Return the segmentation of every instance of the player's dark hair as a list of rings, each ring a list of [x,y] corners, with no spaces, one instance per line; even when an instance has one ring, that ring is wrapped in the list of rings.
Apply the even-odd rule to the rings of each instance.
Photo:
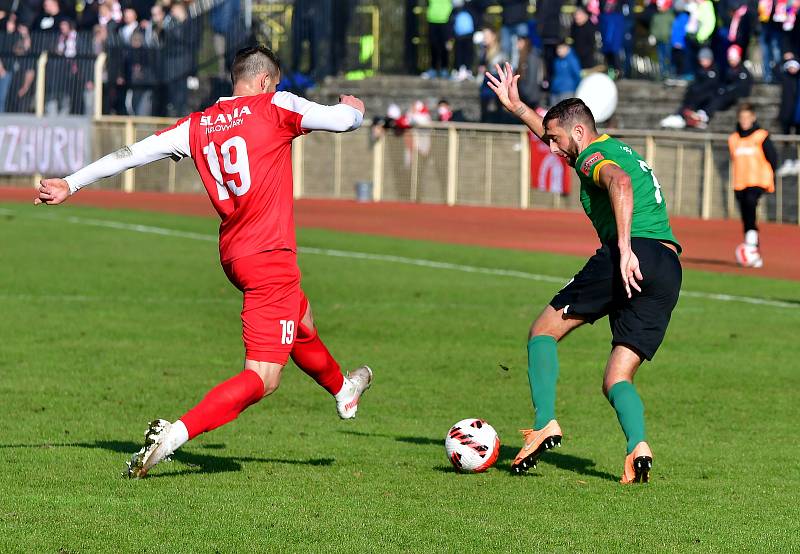
[[[545,129],[549,122],[554,120],[562,127],[571,127],[578,123],[582,123],[590,128],[591,131],[596,132],[596,124],[592,113],[583,101],[578,98],[570,98],[562,101],[549,109],[544,117],[542,124]]]
[[[744,102],[740,104],[739,105],[737,109],[737,116],[740,112],[741,113],[746,111],[755,114],[755,108],[752,103],[746,102]]]
[[[253,78],[261,74],[266,73],[277,79],[281,72],[280,62],[274,52],[265,45],[259,44],[259,45],[246,47],[239,50],[235,56],[231,68],[231,80],[234,85],[239,81],[243,79]]]

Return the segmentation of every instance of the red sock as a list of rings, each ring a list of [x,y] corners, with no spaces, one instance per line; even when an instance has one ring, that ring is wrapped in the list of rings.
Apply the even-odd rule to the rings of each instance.
[[[298,324],[298,333],[291,352],[291,358],[297,366],[311,377],[321,386],[334,396],[342,389],[344,379],[339,366],[319,337],[316,328],[311,331],[303,324]]]
[[[201,402],[179,419],[186,425],[190,440],[202,433],[215,429],[233,420],[249,406],[259,401],[264,396],[264,384],[260,376],[252,370],[245,370],[237,375],[221,383],[208,392]]]

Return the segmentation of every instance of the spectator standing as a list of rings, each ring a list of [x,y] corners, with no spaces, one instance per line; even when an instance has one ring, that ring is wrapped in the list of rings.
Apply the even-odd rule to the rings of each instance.
[[[127,46],[131,44],[131,35],[139,28],[139,24],[136,11],[132,8],[128,7],[123,10],[123,14],[122,25],[118,28],[118,33],[123,44]]]
[[[292,21],[292,61],[291,66],[292,72],[297,73],[301,71],[303,59],[304,42],[308,42],[309,60],[307,73],[319,80],[333,73],[332,52],[331,43],[333,32],[333,0],[295,0]]]
[[[602,40],[602,49],[610,74],[614,79],[622,76],[623,67],[620,59],[625,47],[625,37],[627,30],[627,24],[626,19],[629,15],[630,7],[625,0],[601,0],[600,29]]]
[[[451,0],[428,0],[426,15],[428,26],[429,49],[431,62],[430,67],[422,76],[426,78],[433,78],[440,77],[445,78],[449,76],[447,44],[450,35],[449,22],[453,6]]]
[[[763,78],[765,83],[772,83],[777,79],[781,61],[781,40],[783,32],[782,26],[774,20],[775,8],[775,2],[772,0],[759,0],[758,5],[758,15],[761,26],[761,31],[759,35],[759,43],[761,48],[764,71]]]
[[[689,81],[693,79],[693,69],[695,65],[689,57],[691,54],[688,49],[686,37],[687,28],[690,16],[687,10],[687,4],[686,0],[675,0],[673,4],[673,9],[675,13],[675,18],[672,25],[670,42],[671,44],[671,55],[672,65],[679,79],[683,81]]]
[[[146,46],[152,48],[159,47],[163,40],[164,35],[165,19],[166,14],[162,5],[157,3],[151,8],[149,20],[143,21],[144,38]]]
[[[557,46],[557,56],[554,63],[553,76],[550,88],[550,105],[553,106],[561,101],[574,96],[581,79],[581,70],[580,63],[570,47],[563,43]]]
[[[17,32],[16,18],[16,14],[8,14],[1,23],[3,32],[0,35],[0,113],[6,112],[6,101],[12,82],[14,73],[15,57],[13,53],[14,44],[19,36]]]
[[[742,55],[743,59],[747,59],[747,53],[753,29],[753,12],[751,12],[746,1],[742,0],[731,0],[727,4],[727,11],[724,18],[719,18],[723,21],[723,25],[715,37],[716,41],[716,51],[723,55],[731,45],[738,45],[742,51]]]
[[[187,10],[184,4],[180,2],[176,2],[171,5],[170,12],[170,20],[165,28],[164,62],[163,71],[168,101],[167,114],[171,117],[180,117],[186,114],[188,110],[187,103],[188,98],[187,77],[195,72],[195,54],[198,44],[199,30],[196,26],[196,21],[189,19]]]
[[[457,72],[455,76],[457,80],[464,80],[472,78],[474,66],[474,50],[475,48],[473,40],[476,27],[474,16],[471,11],[465,4],[464,0],[452,0],[453,8],[450,18],[453,31],[454,41],[454,70]]]
[[[79,95],[83,92],[76,92],[76,87],[80,87],[77,63],[75,59],[77,52],[77,34],[75,28],[75,23],[65,18],[60,18],[58,25],[58,34],[47,65],[47,79],[45,79],[45,112],[48,116],[65,115],[72,113],[81,113],[80,102],[74,97]]]
[[[59,31],[59,21],[67,18],[62,12],[58,0],[44,0],[42,7],[42,12],[35,20],[32,29],[33,32],[51,32],[55,33]]]
[[[589,15],[584,8],[578,6],[574,14],[570,35],[573,43],[572,48],[580,63],[583,69],[593,68],[597,65],[596,56],[596,42],[597,28],[595,24],[590,20]]]
[[[145,38],[142,30],[137,30],[132,34],[130,47],[125,54],[124,63],[125,79],[128,85],[125,101],[126,111],[129,115],[144,116],[149,116],[153,114],[153,101],[156,76],[149,51],[145,46]]]
[[[623,73],[625,78],[631,78],[633,63],[632,65],[635,42],[636,20],[634,9],[634,0],[620,0],[621,4],[621,8],[624,18],[624,29],[623,44],[624,60]]]
[[[688,0],[687,9],[689,16],[686,27],[686,60],[689,60],[692,65],[692,70],[694,70],[694,66],[696,54],[703,47],[710,46],[710,42],[716,27],[716,15],[712,0]]]
[[[782,134],[800,134],[800,62],[791,54],[787,54],[788,58],[783,65],[782,90],[779,118]],[[792,143],[787,143],[784,150],[784,162],[776,173],[779,177],[800,173],[800,160],[797,160],[797,147]]]
[[[485,71],[494,72],[496,65],[505,63],[506,59],[505,55],[500,46],[497,34],[492,28],[484,27],[481,33],[482,39],[480,53],[480,63],[479,74],[483,74]]]
[[[213,34],[213,43],[215,54],[217,57],[217,77],[227,80],[226,73],[232,58],[229,54],[231,50],[230,43],[234,42],[236,33],[242,30],[237,25],[240,19],[240,0],[223,0],[214,7],[210,12],[210,23]]]
[[[348,61],[347,34],[350,28],[350,23],[353,19],[357,10],[356,0],[333,0],[332,4],[331,31],[332,35],[331,46],[331,63],[332,75],[337,75],[347,70],[346,62]]]
[[[122,11],[120,3],[116,0],[106,0],[98,5],[98,24],[104,27],[107,27],[110,33],[116,34],[118,27],[122,20]]]
[[[77,31],[88,31],[93,29],[99,22],[99,0],[85,0],[83,9],[80,13],[77,19]]]
[[[517,84],[521,100],[526,104],[534,108],[538,107],[542,105],[541,77],[542,71],[542,61],[540,52],[532,43],[529,37],[522,37],[518,39],[518,46],[520,54],[520,61],[518,69],[518,73],[520,77]]]
[[[672,8],[672,0],[654,0],[652,5],[655,7],[655,12],[651,18],[650,27],[650,32],[655,41],[659,63],[660,73],[662,79],[670,78],[675,73],[672,64],[672,45],[671,41],[672,35],[672,29],[675,18],[675,14]]]
[[[24,27],[30,31],[42,8],[42,0],[19,0],[16,7],[16,10],[12,9],[8,10],[12,13],[16,13],[17,17],[17,24]]]
[[[537,5],[537,29],[542,45],[542,55],[544,63],[544,71],[543,88],[548,89],[552,76],[553,66],[556,56],[556,49],[558,45],[563,42],[560,18],[563,5],[563,0],[540,0]]]
[[[502,15],[501,38],[501,47],[507,59],[509,59],[514,67],[517,67],[519,60],[519,52],[517,46],[517,38],[528,36],[528,14],[529,0],[499,0],[503,10]],[[553,0],[545,0],[545,3]]]
[[[6,108],[8,112],[17,113],[29,113],[33,111],[34,89],[33,85],[35,80],[36,57],[33,53],[29,28],[19,23],[16,27],[16,37],[12,46],[13,60],[11,67],[12,77],[6,102]]]
[[[731,159],[732,181],[743,224],[744,236],[744,244],[737,249],[737,259],[750,267],[758,268],[764,266],[759,249],[759,235],[756,220],[757,207],[760,197],[765,193],[774,193],[774,170],[777,163],[777,153],[769,137],[768,131],[759,127],[755,111],[752,105],[745,103],[740,106],[737,112],[737,131],[730,135],[728,141]],[[740,257],[738,249],[749,249],[748,255]]]
[[[496,75],[496,66],[504,64],[506,60],[498,39],[498,35],[493,29],[486,27],[482,31],[482,38],[480,64],[478,74],[484,76],[480,90],[481,114],[481,122],[498,123],[509,121],[505,114],[505,112],[497,101],[497,97],[487,84],[488,80],[485,76],[485,71]]]

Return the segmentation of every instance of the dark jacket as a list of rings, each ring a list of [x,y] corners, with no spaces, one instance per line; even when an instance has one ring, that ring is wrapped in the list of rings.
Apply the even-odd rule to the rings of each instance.
[[[775,147],[768,134],[762,145],[764,155],[774,172],[778,165],[778,155]],[[750,130],[743,131],[737,123],[736,133],[741,137],[747,137],[757,130],[761,129],[757,121]]]
[[[720,76],[718,70],[713,66],[707,70],[699,66],[694,80],[687,88],[684,99],[683,106],[688,106],[693,105],[694,101],[708,96],[716,92],[719,87],[720,81]]]
[[[752,89],[753,79],[750,73],[742,63],[736,67],[728,67],[723,77],[723,81],[719,91],[720,94],[734,94],[739,98],[743,98],[749,96]]]
[[[537,27],[537,32],[541,39],[544,45],[555,45],[560,43],[562,39],[560,16],[563,4],[563,0],[540,0],[537,4],[537,11],[536,15]]]
[[[499,0],[503,8],[502,17],[502,25],[514,25],[527,22],[529,18],[528,10],[529,0]]]
[[[596,52],[596,39],[597,27],[589,21],[581,26],[576,25],[573,21],[571,29],[571,37],[573,41],[572,48],[579,60],[582,68],[586,69],[598,65],[595,58]]]
[[[800,72],[793,74],[784,71],[782,78],[782,91],[780,108],[778,118],[782,125],[795,125],[794,119],[798,97],[798,84],[800,81]]]

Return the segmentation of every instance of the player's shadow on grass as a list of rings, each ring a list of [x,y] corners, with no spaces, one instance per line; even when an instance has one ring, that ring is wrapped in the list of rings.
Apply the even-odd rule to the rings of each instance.
[[[539,461],[540,464],[549,464],[559,468],[586,476],[607,480],[617,481],[618,477],[610,473],[595,469],[595,461],[551,450],[542,455]],[[443,439],[413,436],[397,436],[385,434],[374,434],[355,431],[340,431],[347,434],[368,437],[380,437],[393,439],[399,442],[425,446],[443,447]],[[496,468],[510,472],[511,464],[517,453],[517,449],[511,446],[501,445],[500,452]],[[442,465],[434,467],[435,471],[452,472],[452,468]]]
[[[241,456],[226,457],[185,451],[178,451],[173,456],[174,460],[190,467],[178,471],[152,474],[147,478],[166,477],[202,473],[207,474],[242,471],[242,462],[271,463],[293,465],[330,466],[336,461],[332,458],[314,458],[305,460],[278,458],[264,458]],[[8,444],[0,444],[0,448],[62,448],[67,447],[80,448],[101,449],[128,456],[140,449],[140,444],[124,441],[97,441],[80,443]],[[209,449],[221,449],[224,445],[210,444],[200,448]],[[124,461],[120,464],[124,468]]]

